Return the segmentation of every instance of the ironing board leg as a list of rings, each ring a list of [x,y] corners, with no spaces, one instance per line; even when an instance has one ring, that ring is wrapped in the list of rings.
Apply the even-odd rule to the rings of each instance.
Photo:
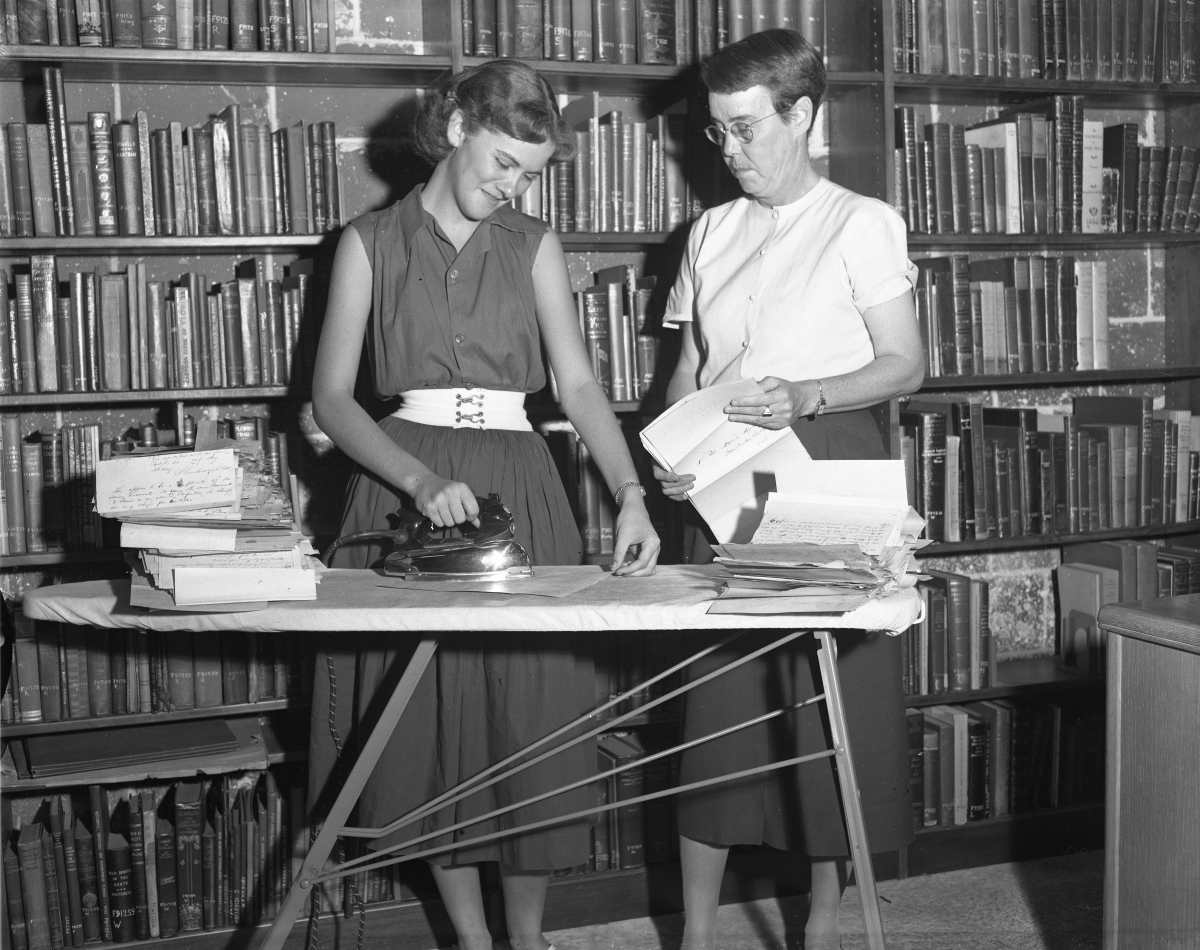
[[[297,918],[311,894],[311,878],[320,872],[333,849],[339,833],[345,826],[356,802],[436,650],[438,637],[432,636],[422,639],[367,741],[363,747],[304,861],[300,874],[293,882],[283,903],[279,910],[260,950],[281,950]]]
[[[818,656],[835,754],[835,759],[852,859],[861,899],[865,932],[868,950],[885,950],[885,943],[874,876],[859,791],[846,724],[844,707],[836,660],[836,647],[832,633],[826,631],[815,631],[820,647]]]

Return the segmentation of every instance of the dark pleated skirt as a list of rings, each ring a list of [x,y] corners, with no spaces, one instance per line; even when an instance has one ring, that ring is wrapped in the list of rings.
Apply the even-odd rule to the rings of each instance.
[[[442,635],[437,651],[359,800],[358,824],[374,827],[384,825],[589,710],[594,699],[594,671],[590,643],[557,635],[460,633]],[[564,489],[543,438],[535,433],[426,426],[389,417],[380,424],[389,437],[441,476],[468,483],[478,496],[497,492],[516,517],[516,539],[525,546],[534,564],[580,564],[581,544]],[[351,643],[332,639],[317,656],[310,737],[310,797],[319,816],[330,806],[359,746],[390,696],[417,642],[411,634],[368,637]],[[586,742],[378,841],[378,845],[396,844],[595,774],[596,745]],[[589,822],[585,819],[456,850],[430,859],[442,864],[495,860],[522,869],[566,868],[586,863],[590,848]],[[340,535],[384,525],[405,499],[368,472],[356,468],[349,487]],[[587,786],[421,844],[429,848],[584,809],[594,804],[592,791]],[[363,543],[338,550],[335,567],[376,567],[387,550]],[[340,738],[341,763],[330,725],[332,720]]]
[[[876,852],[894,850],[912,840],[908,756],[899,639],[880,633],[841,631],[836,634],[838,664],[850,738],[871,849]],[[846,856],[849,852],[833,759],[824,759],[679,796],[677,808],[679,833],[691,839],[722,846],[763,844],[818,856]],[[820,693],[820,676],[815,637],[803,637],[685,694],[684,740],[692,740]],[[831,748],[828,722],[823,702],[683,752],[681,762],[681,784],[693,782]],[[803,419],[793,427],[814,459],[887,458],[878,426],[868,410]],[[688,674],[696,678],[778,637],[777,631],[751,633],[696,665]],[[694,563],[709,562],[713,556],[701,529],[690,531],[689,552]]]

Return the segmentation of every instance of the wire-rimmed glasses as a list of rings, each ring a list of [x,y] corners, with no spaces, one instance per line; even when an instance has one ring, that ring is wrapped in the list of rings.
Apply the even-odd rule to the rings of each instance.
[[[706,137],[713,143],[717,145],[724,145],[725,134],[731,134],[735,140],[744,145],[750,143],[754,138],[753,125],[780,113],[776,111],[748,122],[738,121],[731,124],[727,129],[718,123],[711,124],[704,129]]]

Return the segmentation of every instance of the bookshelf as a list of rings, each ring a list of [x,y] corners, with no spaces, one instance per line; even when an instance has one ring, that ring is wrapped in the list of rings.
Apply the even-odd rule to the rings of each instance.
[[[1134,233],[941,234],[909,233],[909,250],[914,260],[954,253],[969,255],[971,260],[1010,256],[1075,254],[1082,260],[1109,260],[1109,326],[1119,337],[1109,370],[928,377],[917,395],[940,394],[1002,408],[1068,403],[1072,396],[1086,394],[1148,394],[1161,397],[1167,409],[1197,410],[1195,270],[1200,261],[1200,234],[1142,231]],[[885,52],[885,79],[894,107],[911,106],[923,117],[916,121],[967,125],[996,116],[999,110],[1058,95],[1082,96],[1087,116],[1106,125],[1137,122],[1140,145],[1192,145],[1198,131],[1200,88],[1193,82],[1132,82],[913,73],[902,71],[901,53],[904,0],[885,0]],[[1157,539],[1195,532],[1200,525],[1190,522],[1067,533],[932,543],[917,555],[943,569],[986,578],[1001,586],[1001,622],[1024,625],[1022,647],[1036,639],[1053,651],[1056,622],[1053,574],[1063,546],[1096,541]],[[996,817],[952,827],[922,828],[901,859],[900,873],[926,873],[1101,847],[1104,843],[1104,805],[1098,801]],[[1005,661],[993,666],[1000,681],[988,689],[907,697],[910,708],[998,699],[1096,698],[1104,688],[1103,677],[1065,669],[1049,658]],[[886,150],[899,146],[896,127],[888,126]],[[888,182],[888,199],[897,200],[897,183]],[[1133,276],[1139,269],[1147,276],[1140,282]]]

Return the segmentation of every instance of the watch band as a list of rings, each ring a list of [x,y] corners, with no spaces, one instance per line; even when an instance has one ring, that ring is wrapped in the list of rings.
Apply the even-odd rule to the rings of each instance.
[[[822,381],[818,378],[817,382],[818,388],[818,400],[816,408],[814,412],[814,417],[822,415],[826,411],[827,405],[823,389]]]

